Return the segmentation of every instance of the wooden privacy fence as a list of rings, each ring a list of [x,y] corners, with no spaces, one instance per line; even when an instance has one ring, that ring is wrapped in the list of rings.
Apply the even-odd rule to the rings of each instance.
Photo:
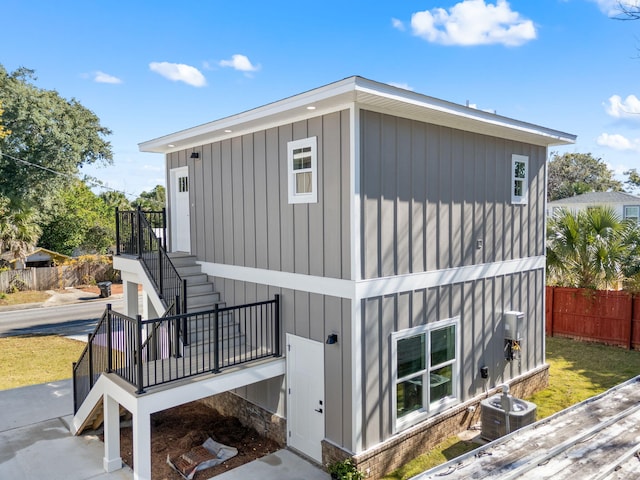
[[[595,290],[547,286],[546,291],[546,322],[545,329],[548,336],[559,336],[620,346],[629,349],[640,349],[640,296],[635,296],[625,291],[599,291]]]
[[[50,267],[29,268],[22,270],[9,270],[0,272],[0,292],[7,292],[15,288],[29,290],[42,290],[59,289],[88,283],[114,279],[114,272],[111,264],[95,263],[83,263],[79,264]]]

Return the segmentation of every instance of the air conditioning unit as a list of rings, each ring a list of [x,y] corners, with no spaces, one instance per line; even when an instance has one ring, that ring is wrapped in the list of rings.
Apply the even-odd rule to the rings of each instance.
[[[481,401],[481,437],[490,441],[494,440],[536,421],[536,416],[537,406],[533,403],[507,395],[509,412],[507,414],[503,406],[504,400],[504,394],[498,394]],[[509,424],[507,429],[507,418]]]

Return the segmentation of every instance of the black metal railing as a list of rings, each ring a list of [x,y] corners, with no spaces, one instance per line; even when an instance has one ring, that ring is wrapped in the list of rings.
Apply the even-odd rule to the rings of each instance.
[[[108,306],[94,333],[89,336],[88,343],[78,361],[73,364],[74,414],[78,410],[102,372],[115,373],[136,388],[136,393],[141,394],[148,388],[207,373],[218,373],[230,367],[270,357],[281,357],[280,299],[278,294],[274,299],[244,305],[220,308],[204,312],[177,314],[157,319],[143,320],[138,315],[135,319],[115,312]]]
[[[187,312],[187,287],[186,280],[182,279],[167,253],[166,248],[166,211],[143,211],[139,208],[134,211],[121,211],[116,208],[116,255],[129,255],[136,256],[141,262],[165,308],[168,308],[170,301],[178,296],[183,300],[180,306],[180,312]]]

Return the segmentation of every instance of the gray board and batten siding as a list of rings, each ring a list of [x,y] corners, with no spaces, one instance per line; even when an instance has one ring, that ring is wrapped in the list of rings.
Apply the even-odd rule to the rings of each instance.
[[[349,111],[341,111],[232,138],[167,155],[167,170],[188,165],[190,182],[191,252],[201,261],[341,279],[351,278],[350,236],[352,232],[349,223],[350,200],[349,155],[350,150]],[[325,435],[336,444],[351,448],[351,380],[352,365],[347,339],[351,337],[351,302],[347,299],[279,288],[222,278],[214,278],[215,287],[227,305],[238,305],[271,298],[277,293],[281,294],[282,331],[323,343],[329,333],[338,333],[343,348],[333,348],[330,355],[325,355],[325,372],[331,372],[332,382],[325,382],[326,419]],[[318,137],[318,203],[289,205],[287,189],[287,141],[312,136]],[[251,402],[284,417],[284,379],[273,379],[234,391]],[[190,158],[193,151],[199,152],[199,158]]]
[[[462,267],[544,255],[545,218],[544,207],[546,148],[369,111],[361,111],[361,167],[362,277],[367,279]],[[479,367],[487,365],[491,374],[487,384],[494,386],[544,364],[544,268],[364,299],[362,321],[363,435],[363,449],[370,448],[394,434],[392,406],[394,392],[390,339],[393,332],[449,318],[460,316],[460,399],[464,401],[482,393],[488,387],[479,375]],[[505,362],[502,315],[511,308],[524,312],[526,321],[521,362]],[[511,177],[512,153],[529,157],[529,195],[527,204],[511,204]]]
[[[361,277],[367,279],[423,272],[544,255],[544,188],[546,148],[369,111],[360,110],[360,129]],[[351,280],[350,257],[349,111],[342,111],[168,154],[168,169],[189,165],[192,252],[202,261]],[[491,386],[544,364],[543,309],[544,269],[540,269],[508,275],[422,289],[361,300],[362,361],[363,409],[363,449],[373,446],[393,435],[391,408],[394,385],[390,366],[391,332],[460,315],[461,357],[461,400],[480,394],[485,387],[476,373],[481,365],[491,366]],[[216,288],[228,304],[240,304],[282,293],[283,331],[322,342],[330,332],[339,332],[340,347],[325,357],[326,389],[326,439],[352,450],[352,426],[351,302],[346,299],[226,279],[216,278]],[[288,205],[286,142],[310,136],[318,136],[318,204]],[[517,308],[527,315],[522,364],[505,362],[502,352],[502,312]],[[237,394],[283,416],[282,384],[274,381],[242,388]],[[510,204],[511,154],[529,156],[529,201],[523,205]],[[198,159],[189,158],[192,150],[201,153]]]
[[[350,234],[349,159],[350,151],[349,112],[345,110],[232,138],[167,155],[168,170],[187,165],[190,179],[191,251],[200,261],[341,279],[351,279]],[[289,205],[287,189],[287,141],[314,136],[318,137],[318,203]],[[192,151],[199,152],[199,158],[189,158]]]
[[[362,278],[366,279],[430,271],[544,255],[544,239],[545,231],[544,204],[546,148],[463,131],[368,111],[362,111],[361,132]],[[512,154],[529,156],[529,197],[526,205],[511,205],[511,170]],[[478,249],[478,240],[483,243]]]
[[[363,306],[362,331],[367,333],[362,337],[363,419],[362,446],[366,450],[394,435],[392,408],[395,385],[391,368],[391,333],[446,318],[460,317],[460,396],[462,402],[483,393],[486,389],[507,381],[544,364],[544,306],[542,301],[544,286],[544,269],[539,269],[507,275],[383,296],[362,300]],[[515,305],[524,313],[527,320],[522,343],[522,357],[520,361],[507,362],[504,356],[503,313],[509,310]],[[490,377],[486,382],[479,377],[480,366],[489,366]]]

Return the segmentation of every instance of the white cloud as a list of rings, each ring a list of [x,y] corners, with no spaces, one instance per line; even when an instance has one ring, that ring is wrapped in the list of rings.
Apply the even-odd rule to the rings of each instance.
[[[151,70],[172,81],[181,81],[191,86],[200,87],[206,86],[206,80],[202,73],[196,68],[189,65],[166,62],[153,62],[148,65]]]
[[[410,86],[406,83],[392,82],[387,82],[389,86],[390,85],[399,88],[411,91],[414,91],[414,88]]]
[[[621,15],[622,9],[626,9],[637,10],[640,6],[640,0],[590,0],[598,5],[599,9],[605,14],[611,17]]]
[[[602,133],[597,139],[597,144],[603,146],[609,147],[615,149],[615,150],[640,152],[640,139],[629,139],[619,134],[614,134]]]
[[[118,84],[122,83],[122,80],[119,78],[103,72],[101,71],[97,71],[93,73],[93,78],[95,82],[99,83]]]
[[[239,71],[245,72],[245,73],[258,71],[260,69],[260,65],[253,65],[250,61],[247,56],[240,54],[234,54],[230,60],[223,60],[219,62],[219,65],[223,67],[231,67]]]
[[[536,30],[532,21],[524,18],[517,12],[512,11],[509,4],[506,0],[497,0],[496,4],[488,4],[483,0],[462,0],[447,11],[441,8],[417,12],[412,15],[411,22],[413,34],[430,42],[448,45],[458,45],[465,46],[495,44],[502,44],[508,46],[518,46],[536,38]]]
[[[393,28],[395,28],[401,31],[405,31],[405,27],[404,23],[400,20],[395,18],[392,18],[391,20]]]
[[[629,118],[637,120],[640,120],[640,100],[634,95],[628,95],[624,101],[620,95],[613,95],[608,100],[608,104],[604,104],[607,114],[615,118]]]

